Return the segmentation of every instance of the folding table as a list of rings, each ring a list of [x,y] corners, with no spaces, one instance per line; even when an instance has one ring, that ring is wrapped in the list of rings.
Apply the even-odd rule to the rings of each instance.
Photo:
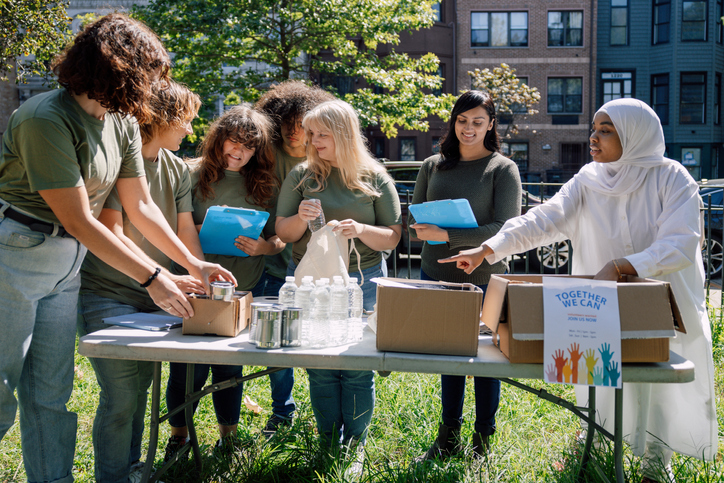
[[[151,477],[151,473],[158,443],[159,424],[170,415],[159,416],[160,401],[161,363],[165,361],[187,363],[187,402],[173,412],[185,410],[191,445],[198,466],[201,460],[191,412],[191,404],[205,395],[287,367],[326,369],[372,370],[383,373],[404,372],[480,376],[492,377],[530,392],[571,411],[588,424],[587,438],[582,457],[583,468],[588,460],[595,430],[613,441],[617,483],[623,483],[622,407],[623,389],[617,389],[615,399],[616,409],[614,434],[610,433],[595,422],[595,388],[589,388],[589,407],[579,407],[569,401],[554,396],[543,389],[536,389],[512,379],[544,379],[543,364],[512,364],[493,344],[490,336],[480,335],[478,354],[474,357],[382,352],[376,350],[374,333],[366,327],[363,340],[353,344],[321,349],[284,347],[272,350],[261,350],[249,343],[247,329],[234,338],[182,335],[180,329],[153,332],[122,327],[112,327],[83,336],[79,343],[79,354],[91,357],[154,361],[149,448],[142,482],[154,481],[174,462],[173,458]],[[672,352],[668,363],[650,363],[622,364],[622,382],[669,383],[686,383],[694,380],[694,364]],[[212,385],[192,394],[193,367],[194,363],[265,366],[270,368],[243,377]]]

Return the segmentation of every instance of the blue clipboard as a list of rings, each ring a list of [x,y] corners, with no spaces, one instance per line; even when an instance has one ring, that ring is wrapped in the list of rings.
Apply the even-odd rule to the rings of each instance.
[[[235,239],[241,235],[255,239],[259,237],[269,218],[269,213],[250,209],[218,206],[211,206],[207,211],[199,236],[203,253],[247,257],[247,254],[235,246]]]
[[[457,199],[453,200],[442,200],[426,202],[419,204],[409,205],[409,211],[413,216],[416,223],[429,224],[435,225],[441,228],[477,228],[478,224],[467,199]],[[445,242],[435,241],[425,241],[432,245],[442,244]]]

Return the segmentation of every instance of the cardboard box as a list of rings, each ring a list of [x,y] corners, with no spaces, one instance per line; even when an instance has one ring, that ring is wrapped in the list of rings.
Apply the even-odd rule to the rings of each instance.
[[[394,286],[377,284],[376,337],[377,350],[385,351],[472,356],[477,356],[480,322],[480,313],[483,297],[482,291],[475,285],[388,278],[381,278],[382,283],[398,283]]]
[[[240,333],[250,322],[252,297],[251,292],[235,292],[233,300],[229,302],[202,297],[191,297],[189,300],[194,311],[194,316],[183,320],[182,335],[210,335],[234,337]]]
[[[493,332],[493,342],[513,363],[543,363],[543,335],[544,329],[542,275],[493,275],[489,283],[482,312],[482,320]],[[621,340],[622,362],[663,362],[669,359],[669,339],[675,335],[675,331],[686,332],[669,283],[630,276],[618,285],[618,295],[621,326]],[[573,278],[591,279],[591,276],[577,276]],[[559,277],[571,277],[567,275],[555,275]]]

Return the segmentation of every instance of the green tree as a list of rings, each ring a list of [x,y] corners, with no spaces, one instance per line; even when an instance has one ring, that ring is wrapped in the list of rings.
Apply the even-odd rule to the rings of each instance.
[[[70,20],[66,13],[66,9],[69,5],[69,0],[50,1],[46,0],[0,0],[0,81],[7,81],[9,72],[17,67],[16,82],[25,82],[27,76],[46,76],[48,72],[48,62],[59,53],[71,37]],[[34,56],[32,60],[23,60],[16,62],[17,57]]]
[[[175,54],[173,76],[210,101],[219,93],[236,93],[245,101],[254,101],[271,83],[291,79],[348,79],[352,84],[364,79],[363,87],[353,92],[340,92],[331,87],[331,91],[355,106],[364,125],[379,125],[387,136],[395,136],[399,128],[425,131],[428,127],[427,118],[432,115],[447,117],[454,99],[451,95],[434,96],[431,91],[441,85],[442,79],[436,74],[439,60],[432,54],[412,58],[393,49],[400,41],[400,33],[430,27],[433,23],[432,0],[153,0],[148,5],[135,8],[134,14],[159,33],[168,50]]]
[[[518,127],[515,121],[520,118],[539,113],[534,107],[539,103],[541,97],[537,88],[529,86],[521,82],[515,74],[515,70],[503,62],[500,67],[495,67],[492,71],[487,68],[482,70],[478,69],[467,72],[472,78],[472,88],[488,91],[493,98],[498,116],[507,122],[505,131],[501,136],[508,138],[518,133]]]

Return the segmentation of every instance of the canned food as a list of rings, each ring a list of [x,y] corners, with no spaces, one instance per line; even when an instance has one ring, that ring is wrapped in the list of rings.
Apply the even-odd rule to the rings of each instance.
[[[265,302],[254,302],[250,304],[251,308],[251,314],[249,330],[249,343],[256,345],[258,344],[257,329],[258,313],[261,308],[278,307],[278,305],[273,303]]]
[[[257,321],[255,331],[255,335],[257,348],[264,349],[273,349],[281,347],[281,333],[282,311],[281,306],[273,306],[271,307],[259,307],[257,310]]]
[[[222,281],[218,281],[216,282],[211,282],[210,284],[212,292],[211,297],[214,300],[232,301],[235,289],[234,283]]]
[[[303,309],[296,307],[289,307],[282,310],[282,339],[281,344],[282,346],[295,347],[301,346],[302,318]]]

